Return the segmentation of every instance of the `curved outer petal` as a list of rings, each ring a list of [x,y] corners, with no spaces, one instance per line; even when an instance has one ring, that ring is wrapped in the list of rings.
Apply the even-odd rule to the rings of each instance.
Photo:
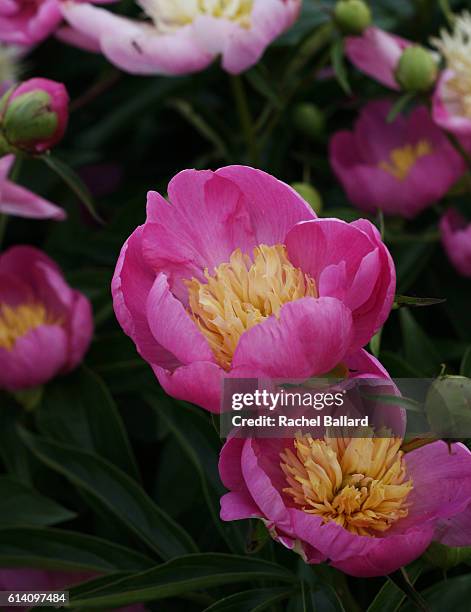
[[[233,357],[231,375],[240,377],[249,376],[259,376],[301,378],[318,375],[328,372],[343,360],[351,345],[352,327],[351,313],[339,300],[327,297],[315,298],[306,297],[286,304],[280,310],[279,318],[272,316],[242,334]]]
[[[184,27],[171,34],[159,34],[156,28],[147,23],[135,21],[115,15],[109,11],[86,4],[79,5],[74,2],[64,2],[62,8],[63,16],[71,26],[87,39],[87,45],[92,46],[98,44],[103,54],[114,64],[128,72],[136,74],[161,74],[176,75],[189,73],[201,70],[211,63],[214,56],[208,53],[199,46],[190,26]]]
[[[270,43],[293,24],[299,13],[301,3],[297,0],[255,0],[249,27],[245,28],[227,20],[206,16],[199,16],[194,23],[195,34],[201,46],[211,53],[222,54],[222,67],[231,74],[239,74],[257,63]]]
[[[468,223],[455,209],[449,209],[445,214],[440,221],[440,228],[442,244],[450,260],[460,274],[471,279],[471,223]]]
[[[31,46],[41,41],[49,36],[56,28],[60,22],[61,16],[58,0],[40,0],[37,4],[38,6],[31,13],[31,3],[15,0],[10,4],[13,9],[11,12],[7,11],[3,12],[0,7],[0,41],[4,43]]]
[[[471,117],[467,117],[461,110],[461,105],[455,94],[448,89],[447,85],[448,81],[454,76],[453,72],[445,69],[442,73],[436,85],[432,100],[432,116],[435,122],[442,128],[460,136],[467,136],[471,135]]]
[[[170,395],[175,398],[196,404],[213,413],[220,413],[221,389],[222,380],[225,373],[223,369],[213,362],[198,361],[187,365],[180,366],[171,371],[151,363],[152,368],[164,390]]]
[[[348,352],[351,353],[365,345],[384,323],[390,312],[394,298],[395,284],[395,268],[391,257],[374,226],[369,221],[363,220],[349,224],[336,219],[318,219],[313,221],[297,224],[287,235],[286,244],[290,261],[315,280],[320,297],[330,296],[339,299],[352,311],[353,325],[353,334],[352,343]]]
[[[0,388],[11,391],[38,386],[48,381],[61,371],[65,364],[67,359],[68,342],[65,330],[58,325],[41,325],[18,339],[11,351],[0,347]]]
[[[0,185],[0,212],[11,215],[29,218],[63,220],[67,217],[64,210],[59,207],[28,190],[5,179]]]
[[[74,297],[69,316],[68,327],[69,343],[67,363],[65,367],[66,371],[72,370],[82,361],[84,356],[88,349],[92,339],[94,329],[92,308],[89,300],[81,293],[74,291]]]
[[[403,50],[412,44],[411,42],[372,26],[366,29],[361,36],[353,37],[347,37],[345,44],[345,51],[348,58],[357,68],[386,86],[392,89],[396,90],[400,89],[395,79],[394,72]]]

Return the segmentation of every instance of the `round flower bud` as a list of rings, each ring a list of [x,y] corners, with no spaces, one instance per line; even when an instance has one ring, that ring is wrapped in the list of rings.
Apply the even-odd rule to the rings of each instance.
[[[321,197],[318,191],[312,186],[308,183],[301,182],[291,183],[291,187],[309,204],[316,214],[320,214],[322,210],[323,205]]]
[[[292,116],[293,124],[296,130],[315,141],[321,140],[325,131],[325,116],[322,110],[314,104],[310,103],[299,103],[294,107]]]
[[[344,34],[359,35],[371,24],[372,20],[371,12],[369,6],[362,0],[339,0],[335,6],[334,11],[334,18],[337,25]]]
[[[400,58],[395,74],[396,80],[403,90],[411,92],[419,92],[429,90],[436,81],[438,70],[437,64],[431,53],[421,46],[415,45],[405,49]]]
[[[50,149],[61,140],[65,132],[68,120],[68,94],[63,84],[40,78],[35,78],[20,84],[6,93],[1,102],[1,124],[0,124],[2,148],[7,148],[7,152],[16,153],[38,154]]]

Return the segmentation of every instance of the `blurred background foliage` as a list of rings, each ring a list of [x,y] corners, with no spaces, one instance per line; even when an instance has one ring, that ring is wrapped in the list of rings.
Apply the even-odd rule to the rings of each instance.
[[[65,223],[33,222],[14,217],[9,220],[3,245],[29,243],[42,247],[61,265],[70,284],[88,294],[93,304],[97,331],[83,368],[46,386],[41,397],[24,397],[24,403],[37,405],[30,411],[5,394],[1,396],[0,453],[5,471],[0,477],[0,565],[87,570],[103,576],[71,590],[75,609],[110,609],[138,601],[155,610],[270,611],[411,610],[425,605],[417,594],[418,590],[431,610],[469,610],[471,551],[430,550],[424,558],[390,579],[352,579],[326,566],[306,566],[297,556],[272,542],[264,528],[254,522],[222,523],[219,519],[219,498],[224,491],[216,471],[220,445],[216,420],[203,411],[167,397],[114,318],[110,294],[111,277],[122,243],[144,219],[146,193],[150,188],[165,193],[168,180],[182,168],[214,168],[231,163],[255,164],[287,182],[310,182],[322,196],[323,214],[351,220],[363,216],[351,206],[329,167],[327,152],[328,135],[351,124],[367,100],[392,94],[344,64],[338,34],[329,30],[331,3],[305,0],[301,20],[271,47],[259,65],[234,81],[216,66],[198,75],[179,78],[140,78],[121,73],[100,57],[48,40],[24,60],[22,77],[41,76],[65,82],[73,99],[69,132],[55,155],[75,170],[90,191],[103,224],[95,221],[76,196],[47,165],[33,159],[16,167],[18,181],[67,209],[70,218]],[[433,377],[442,370],[471,376],[471,324],[468,281],[458,276],[446,259],[438,239],[437,214],[450,202],[441,202],[410,223],[392,218],[385,220],[385,238],[397,265],[399,294],[447,299],[430,308],[396,308],[372,348],[393,377]],[[439,2],[427,0],[379,0],[372,3],[376,25],[425,43],[445,23]],[[326,124],[323,129],[300,128],[295,109],[304,102],[316,104]],[[253,118],[253,134],[246,134],[239,123],[241,106]],[[135,4],[125,1],[112,10],[131,15]],[[334,57],[338,78],[327,69]],[[467,2],[451,2],[453,9],[465,8]]]

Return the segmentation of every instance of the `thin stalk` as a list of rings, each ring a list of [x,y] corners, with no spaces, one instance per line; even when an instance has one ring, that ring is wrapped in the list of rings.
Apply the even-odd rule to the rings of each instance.
[[[241,76],[232,76],[231,81],[232,89],[235,101],[240,123],[244,136],[251,163],[257,167],[260,165],[260,158],[258,145],[255,132],[253,119],[250,110],[244,85]]]
[[[471,155],[468,153],[459,140],[454,134],[447,133],[448,138],[450,142],[458,153],[462,156],[467,165],[469,170],[471,170]]]

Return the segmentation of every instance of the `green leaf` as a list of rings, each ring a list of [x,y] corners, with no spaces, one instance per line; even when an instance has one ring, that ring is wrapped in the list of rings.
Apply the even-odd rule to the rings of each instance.
[[[386,119],[387,123],[393,123],[399,114],[403,112],[410,102],[412,102],[416,94],[410,92],[404,94],[397,99],[390,110]]]
[[[195,467],[200,477],[205,497],[215,526],[230,548],[235,552],[242,552],[245,547],[245,540],[241,533],[240,526],[235,523],[224,524],[219,520],[220,497],[226,492],[220,480],[217,467],[220,447],[220,441],[208,420],[202,415],[200,411],[196,412],[189,406],[176,404],[163,395],[159,398],[154,395],[145,395],[145,399],[148,403],[162,418],[174,435],[181,447]]]
[[[422,592],[423,599],[427,602],[430,612],[441,612],[448,610],[451,612],[469,612],[471,596],[471,574],[468,574],[447,579],[436,584]],[[401,609],[401,612],[416,612],[416,607],[409,603]]]
[[[18,435],[17,424],[24,415],[24,411],[19,406],[15,404],[14,400],[4,392],[0,392],[0,454],[7,471],[17,479],[25,483],[31,483],[32,479],[29,453],[22,443]]]
[[[32,527],[0,528],[0,567],[15,567],[71,570],[110,571],[118,570],[141,571],[152,566],[152,561],[147,557],[127,548],[103,539],[79,533],[58,529]]]
[[[429,609],[421,594],[415,589],[413,584],[410,579],[407,570],[403,567],[398,570],[388,575],[388,579],[404,593],[410,602],[414,604],[415,608],[423,612],[429,612]]]
[[[343,39],[339,39],[334,42],[331,48],[331,59],[333,68],[338,82],[343,90],[347,95],[351,95],[352,91],[348,79],[347,72],[344,60],[344,46]]]
[[[396,306],[412,306],[419,307],[436,305],[442,303],[446,302],[446,298],[423,298],[410,296],[400,295],[396,295],[394,302]]]
[[[268,589],[257,589],[246,591],[225,597],[214,604],[205,609],[205,612],[261,612],[269,608],[280,601],[288,598],[292,593],[292,589],[280,588],[272,588]]]
[[[414,368],[420,371],[426,376],[434,376],[439,373],[441,360],[436,350],[434,345],[416,321],[408,309],[404,308],[399,311],[399,315],[401,327],[403,344],[406,361],[412,364]]]
[[[469,346],[466,350],[466,351],[462,359],[460,367],[460,374],[461,376],[465,376],[469,378],[471,378],[471,346]]]
[[[270,102],[274,108],[279,109],[283,108],[283,103],[278,92],[275,87],[270,74],[267,68],[261,64],[260,63],[245,73],[247,79],[253,88]]]
[[[405,594],[394,582],[387,580],[377,594],[375,598],[368,608],[367,612],[395,612],[399,609],[405,598]],[[409,577],[410,582],[414,585],[424,570],[424,565],[422,561],[417,561],[406,569]]]
[[[22,429],[20,433],[24,442],[33,453],[49,467],[63,475],[72,483],[89,496],[121,525],[125,527],[145,544],[165,559],[179,555],[197,551],[197,547],[190,536],[152,501],[140,486],[126,474],[107,461],[90,453],[72,447],[59,444],[34,436]]]
[[[173,597],[196,590],[205,589],[227,584],[259,580],[270,580],[286,582],[296,582],[296,577],[284,567],[259,559],[233,555],[208,553],[208,554],[191,555],[175,559],[146,572],[119,581],[85,596],[76,597],[71,589],[71,604],[77,607],[94,607],[99,606],[118,607],[135,603]]]
[[[95,210],[93,199],[88,189],[76,172],[66,164],[48,153],[37,158],[42,161],[53,171],[58,175],[61,179],[71,190],[75,194],[79,200],[86,208],[92,217],[98,222],[102,224],[104,223],[102,219]]]
[[[471,547],[452,547],[444,545],[438,542],[433,542],[431,544],[424,554],[424,558],[431,564],[444,570],[448,570],[458,565],[471,559]]]
[[[436,243],[420,242],[416,242],[409,244],[402,244],[398,247],[391,250],[396,267],[398,283],[397,288],[398,293],[405,294],[420,275],[429,262],[432,255],[436,247]],[[445,288],[441,288],[444,295],[449,295]]]
[[[421,378],[422,374],[419,369],[415,368],[412,364],[410,364],[401,356],[390,351],[383,350],[381,353],[381,362],[392,377],[399,378]]]
[[[12,477],[8,476],[0,476],[0,526],[11,525],[41,525],[46,526],[70,520],[77,515],[63,507],[56,502],[42,495],[31,487]]]
[[[36,422],[41,433],[55,441],[65,443],[97,454],[111,462],[137,480],[139,479],[138,471],[126,432],[113,399],[103,382],[96,374],[82,367],[71,375],[55,380],[46,387],[39,410],[35,411]]]
[[[300,591],[294,596],[290,600],[287,610],[289,612],[298,612],[302,610],[304,612],[345,612],[345,610],[355,610],[355,603],[349,591],[344,574],[326,565],[312,566],[307,564],[300,559],[297,566],[297,572],[300,582]]]

